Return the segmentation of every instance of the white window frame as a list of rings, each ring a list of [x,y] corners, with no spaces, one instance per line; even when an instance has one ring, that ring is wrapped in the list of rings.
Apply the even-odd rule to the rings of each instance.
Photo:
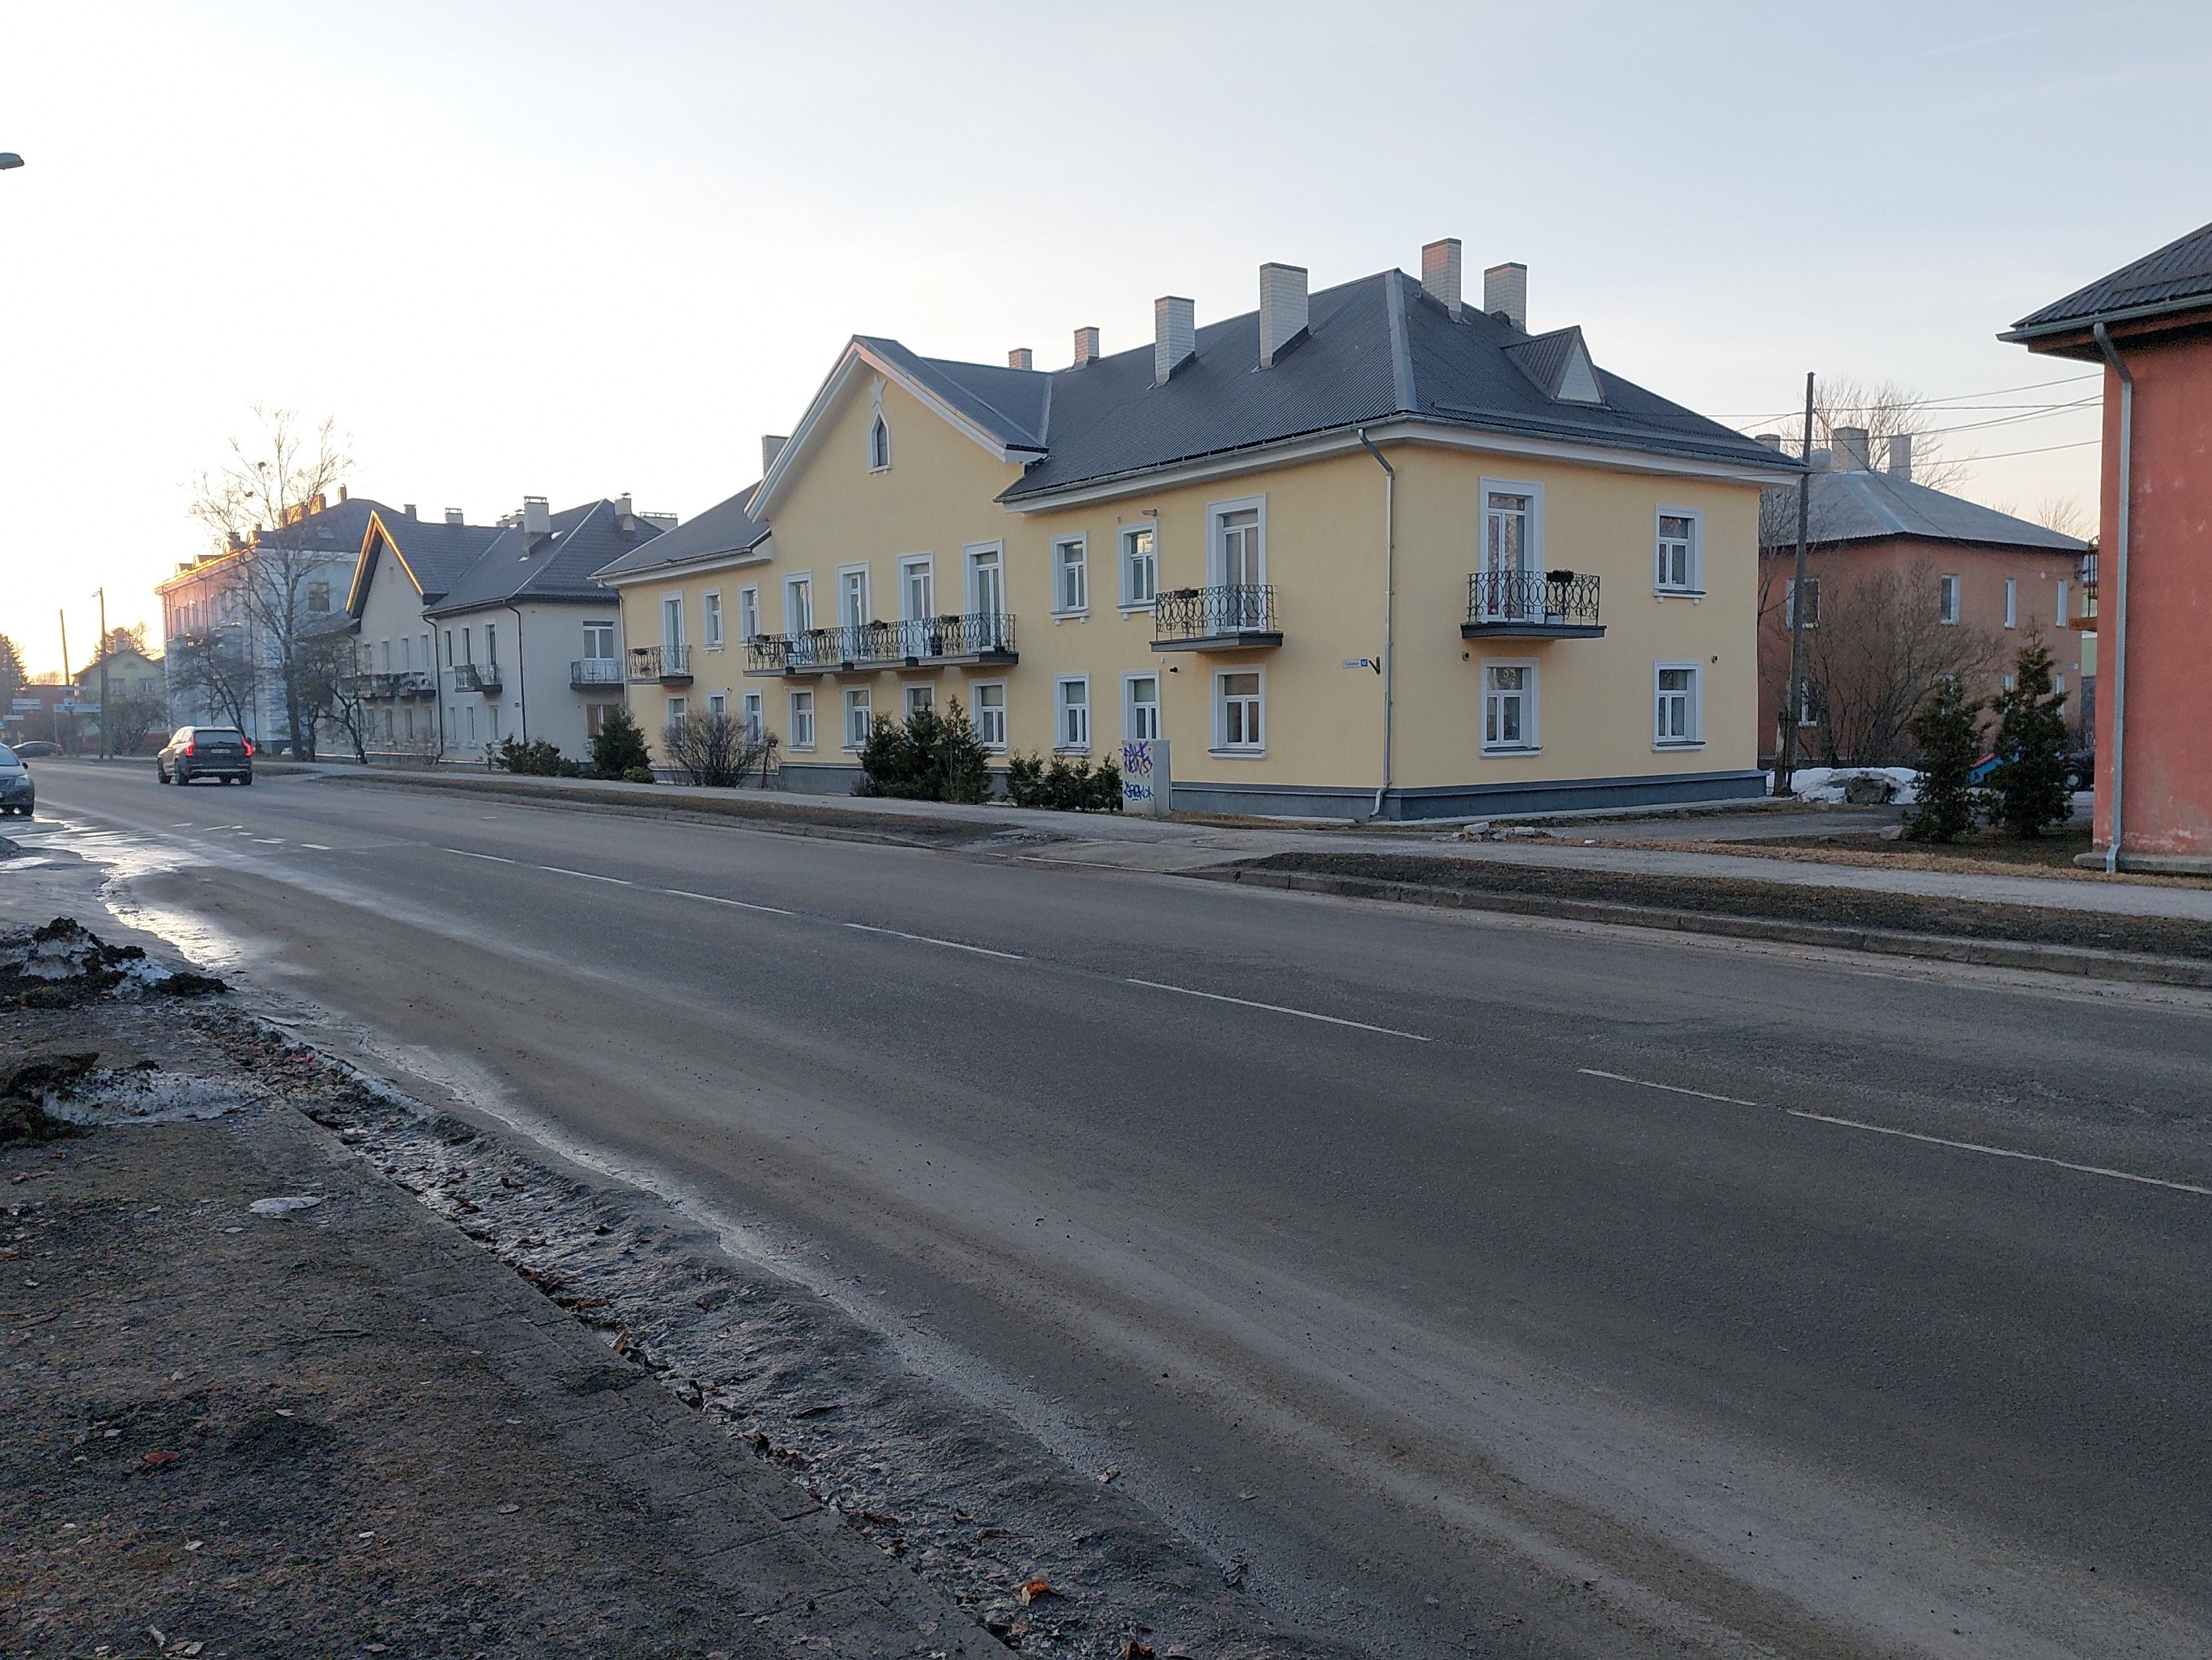
[[[901,620],[922,622],[933,614],[936,602],[933,554],[924,553],[902,556],[897,562],[899,590],[898,599]],[[917,610],[913,602],[912,579],[917,573],[923,578],[927,587],[927,605]]]
[[[1164,732],[1164,717],[1161,701],[1163,673],[1157,669],[1145,672],[1125,673],[1122,678],[1122,731],[1124,742],[1160,739]],[[1134,688],[1139,682],[1151,682],[1153,691],[1151,721],[1152,731],[1139,731],[1136,714],[1139,706],[1133,696]]]
[[[787,718],[788,748],[796,752],[813,752],[817,742],[816,722],[817,712],[813,690],[793,690],[788,694],[787,714]]]
[[[866,563],[841,565],[837,570],[836,627],[864,628],[872,618],[870,569]],[[848,617],[848,597],[854,588],[850,580],[855,577],[859,579],[857,586],[857,615]]]
[[[1051,543],[1052,614],[1060,617],[1087,616],[1091,610],[1086,533],[1054,537]],[[1077,591],[1072,601],[1066,593],[1062,577],[1072,572]],[[1066,551],[1072,549],[1075,554],[1072,562],[1065,559]]]
[[[892,465],[892,451],[887,419],[878,402],[873,408],[867,429],[866,460],[868,471],[872,475],[888,472]]]
[[[727,695],[726,691],[714,691],[708,694],[708,712],[709,719],[727,719]]]
[[[1960,623],[1963,608],[1962,579],[1956,574],[1941,574],[1939,577],[1939,623],[1945,625],[1957,625]]]
[[[1217,669],[1212,674],[1212,740],[1208,753],[1221,757],[1249,758],[1265,755],[1267,727],[1267,672],[1265,664],[1239,664]],[[1232,745],[1228,741],[1226,716],[1229,700],[1225,682],[1230,676],[1250,674],[1257,677],[1260,741]]]
[[[1091,678],[1088,674],[1060,676],[1055,678],[1053,714],[1053,748],[1054,753],[1087,755],[1091,748],[1091,708],[1090,693]],[[1079,706],[1081,713],[1079,738],[1072,738],[1066,716]],[[1065,696],[1069,687],[1079,687],[1083,692],[1079,706],[1068,702]]]
[[[661,644],[664,649],[682,648],[685,644],[684,596],[678,591],[672,593],[665,593],[660,597]],[[673,625],[672,636],[672,616]]]
[[[790,635],[811,630],[815,625],[811,571],[793,573],[786,576],[783,586],[783,611],[784,631]],[[794,602],[801,593],[805,596],[803,606]]]
[[[1545,492],[1543,484],[1537,481],[1486,477],[1479,481],[1478,541],[1475,554],[1475,569],[1487,571],[1489,496],[1493,493],[1527,496],[1530,499],[1528,538],[1530,562],[1528,569],[1540,572],[1547,569]]]
[[[1264,494],[1209,502],[1206,505],[1207,531],[1206,587],[1227,587],[1226,544],[1227,527],[1223,521],[1228,515],[1243,511],[1255,511],[1259,547],[1258,587],[1268,583],[1268,545],[1267,499]]]
[[[702,593],[702,644],[708,651],[721,651],[725,647],[723,623],[722,597],[720,589],[710,589]]]
[[[688,696],[671,696],[665,699],[665,727],[689,725]]]
[[[1804,625],[1807,629],[1818,629],[1820,606],[1820,578],[1809,575],[1803,580],[1810,593],[1811,602]],[[1796,623],[1798,586],[1797,579],[1793,576],[1784,579],[1784,627],[1794,628]]]
[[[841,707],[842,747],[848,752],[858,752],[865,745],[873,726],[872,688],[867,686],[842,687]],[[865,716],[865,728],[855,740],[854,724],[855,715]]]
[[[1653,748],[1656,751],[1674,751],[1704,747],[1702,720],[1703,663],[1686,660],[1655,662],[1653,683]],[[1680,738],[1667,735],[1662,732],[1662,698],[1683,696],[1680,693],[1662,692],[1661,678],[1669,672],[1686,672],[1690,677],[1686,707],[1687,733]]]
[[[1666,594],[1702,599],[1705,593],[1702,562],[1704,542],[1705,517],[1703,509],[1662,504],[1656,508],[1654,518],[1654,592]],[[1690,530],[1686,585],[1668,581],[1661,563],[1662,540],[1659,523],[1668,517],[1687,520]]]
[[[2016,578],[2008,578],[2005,580],[2004,598],[2004,629],[2014,629],[2018,627],[2019,605],[2019,583]]]
[[[901,706],[902,718],[910,718],[919,707],[927,707],[933,710],[936,706],[936,684],[933,681],[902,683]],[[917,696],[922,701],[917,704]]]
[[[1008,712],[1006,695],[1008,683],[1003,680],[971,682],[968,688],[970,698],[969,710],[972,724],[979,742],[985,750],[996,753],[1005,751],[1007,747],[1006,727]],[[980,695],[986,690],[996,690],[1000,696],[996,711],[1000,730],[995,739],[988,733],[984,719],[985,706]]]
[[[2069,580],[2061,578],[2056,581],[2056,626],[2061,629],[2072,626],[2069,611],[2070,594]]]
[[[1485,756],[1510,757],[1540,753],[1540,677],[1539,662],[1532,658],[1485,658],[1480,660],[1480,693],[1482,703],[1478,733],[1486,733],[1489,727],[1490,678],[1492,669],[1519,668],[1528,672],[1522,694],[1524,703],[1522,714],[1523,741],[1518,744],[1494,743],[1483,737],[1480,745]],[[1488,486],[1486,483],[1486,516]]]
[[[741,693],[741,729],[749,739],[757,741],[763,734],[764,721],[763,698],[761,691],[750,690]]]
[[[584,660],[591,661],[616,661],[618,654],[616,623],[610,622],[587,621],[581,623]],[[606,649],[603,657],[596,653],[595,645],[603,642]],[[465,654],[469,648],[467,632],[465,629],[463,643]]]
[[[978,578],[988,560],[995,566],[1000,598],[999,615],[1008,615],[1007,572],[1005,549],[1002,540],[968,544],[963,547],[963,569],[965,608],[969,614],[981,614],[984,609],[979,602],[980,587]]]
[[[1152,611],[1160,590],[1160,534],[1158,520],[1147,519],[1116,526],[1116,553],[1118,607],[1123,613]],[[1139,535],[1149,535],[1152,543],[1149,556],[1152,597],[1141,599],[1134,598],[1134,585],[1130,580],[1136,562],[1129,544]]]
[[[740,642],[749,642],[760,635],[759,591],[757,585],[745,585],[738,590],[738,611]]]

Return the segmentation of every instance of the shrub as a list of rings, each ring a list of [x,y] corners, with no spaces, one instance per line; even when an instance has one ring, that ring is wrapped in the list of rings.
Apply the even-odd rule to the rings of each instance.
[[[1911,839],[1947,842],[1954,842],[1974,827],[1980,795],[1969,781],[1980,749],[1978,715],[1985,706],[1978,700],[1967,699],[1958,677],[1942,677],[1911,720],[1910,732],[1923,751],[1917,806],[1905,818],[1905,832]]]
[[[637,766],[628,769],[621,775],[621,781],[636,783],[651,784],[658,782],[657,776],[649,766]]]
[[[646,736],[626,708],[618,705],[607,709],[599,731],[590,741],[589,775],[602,779],[629,779],[635,770],[649,770],[650,758]]]
[[[562,762],[558,748],[548,740],[541,739],[525,743],[512,735],[500,742],[490,752],[491,763],[514,774],[548,777],[559,775]]]
[[[767,759],[778,744],[774,737],[750,736],[744,727],[722,714],[669,725],[663,736],[663,752],[669,765],[690,784],[720,787],[736,787],[757,765],[765,773]]]
[[[2052,691],[2053,657],[2039,639],[2024,645],[2016,656],[2014,685],[1992,702],[1999,718],[1994,747],[1996,762],[1989,778],[1992,819],[2022,838],[2039,837],[2045,828],[2067,823],[2072,810],[2066,757],[2068,744],[2063,696]]]
[[[874,723],[860,757],[865,777],[854,788],[856,795],[977,804],[989,798],[991,782],[987,755],[958,700],[953,699],[942,714],[928,706],[912,710],[902,724],[881,716]]]
[[[1053,810],[1120,812],[1122,806],[1121,781],[1118,765],[1109,757],[1094,771],[1087,759],[1072,762],[1056,754],[1048,763],[1036,756],[1010,755],[1007,774],[1008,794],[1016,806]]]

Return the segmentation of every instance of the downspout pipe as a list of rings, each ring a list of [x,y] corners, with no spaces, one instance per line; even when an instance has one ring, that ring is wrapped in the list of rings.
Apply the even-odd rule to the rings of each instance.
[[[2134,382],[2127,366],[2112,342],[2105,322],[2095,323],[2092,331],[2101,351],[2119,380],[2121,390],[2118,470],[2114,578],[2110,635],[2112,660],[2110,671],[2113,732],[2111,773],[2112,795],[2106,867],[2107,874],[2116,873],[2123,837],[2125,694],[2125,653],[2132,473],[2132,423]]]
[[[512,603],[504,606],[514,616],[516,622],[515,658],[520,710],[521,717],[521,738],[526,745],[530,740],[527,719],[527,701],[526,681],[523,667],[526,659],[523,617],[520,611]]]
[[[1385,498],[1386,551],[1385,573],[1385,629],[1380,672],[1383,684],[1384,711],[1382,782],[1376,792],[1370,818],[1380,818],[1391,782],[1394,714],[1395,550],[1395,469],[1368,436],[1365,428],[1357,429],[1358,440],[1382,468],[1386,475]]]

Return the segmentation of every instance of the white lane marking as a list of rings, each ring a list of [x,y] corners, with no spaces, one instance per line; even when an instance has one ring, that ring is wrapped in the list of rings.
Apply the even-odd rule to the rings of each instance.
[[[170,825],[169,828],[188,828],[191,827],[190,820],[183,823]]]
[[[627,879],[562,867],[538,865],[532,867],[550,873],[567,874],[582,879],[623,885],[635,885]]]
[[[458,855],[488,861],[516,864],[516,860],[501,856],[485,854],[459,848],[446,848],[441,849]]]
[[[276,845],[283,843],[283,838],[255,838],[258,845]]]
[[[1026,958],[1020,954],[1006,952],[948,939],[847,921],[844,926],[854,930],[868,932],[1011,961],[1026,961]]]
[[[1590,1068],[1577,1068],[1583,1075],[1726,1104],[1782,1112],[1795,1118],[1994,1157],[2049,1165],[2076,1172],[2210,1197],[2212,1187],[2155,1177],[1990,1145],[1950,1139],[1799,1109],[1729,1097]]]
[[[794,912],[779,908],[679,890],[664,889],[659,891],[666,895],[679,897],[737,908],[787,916],[797,915]]]
[[[298,844],[303,848],[325,851],[332,850],[327,846],[324,844],[306,843]]]
[[[1127,983],[1212,1000],[1215,1000],[1424,1043],[1433,1041],[1426,1036],[1307,1011],[1132,977],[1127,979]]]

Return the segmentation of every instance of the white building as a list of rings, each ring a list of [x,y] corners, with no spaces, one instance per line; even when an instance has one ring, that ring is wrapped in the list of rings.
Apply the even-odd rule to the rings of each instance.
[[[425,611],[445,598],[504,532],[500,527],[467,525],[459,509],[448,509],[440,523],[420,520],[411,504],[398,514],[380,507],[370,514],[356,552],[346,601],[347,630],[354,638],[369,731],[363,739],[371,757],[433,759],[450,753],[441,669]]]

